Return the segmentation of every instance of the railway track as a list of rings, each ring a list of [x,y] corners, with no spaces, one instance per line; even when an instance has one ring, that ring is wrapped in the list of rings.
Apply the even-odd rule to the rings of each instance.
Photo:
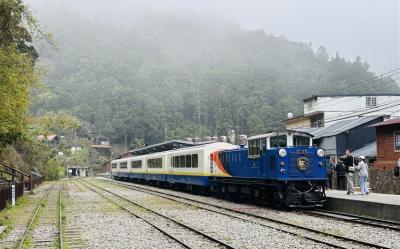
[[[17,243],[15,248],[19,249],[24,248],[57,248],[63,249],[62,236],[62,226],[63,228],[61,207],[62,203],[61,194],[61,188],[60,184],[54,183],[49,189],[42,198],[37,205],[34,212],[27,225],[24,233]]]
[[[389,229],[397,231],[400,231],[400,223],[398,222],[391,221],[362,216],[360,216],[331,211],[323,210],[311,210],[309,211],[301,211],[301,213],[314,216],[330,218],[348,222],[355,223],[372,226],[382,228]]]
[[[236,248],[203,232],[188,226],[175,219],[166,216],[145,206],[124,197],[106,189],[89,182],[81,180],[77,180],[87,188],[96,193],[125,211],[134,217],[142,220],[149,225],[160,232],[165,236],[185,248],[220,248],[233,249]],[[137,210],[133,212],[131,207],[133,207]],[[148,214],[144,216],[143,210]],[[113,199],[109,197],[113,195]],[[161,224],[161,220],[165,225]]]
[[[297,236],[300,236],[313,241],[319,243],[335,248],[348,248],[352,245],[358,245],[371,248],[378,248],[389,249],[390,247],[350,238],[311,228],[276,219],[259,215],[233,209],[228,207],[224,207],[206,202],[184,197],[177,195],[143,187],[135,186],[125,183],[121,183],[110,180],[102,180],[103,182],[107,182],[111,184],[120,186],[152,195],[164,198],[170,200],[193,206],[213,212],[216,212],[230,217],[252,222],[264,226]],[[321,235],[326,238],[332,238],[347,243],[347,245],[343,245],[326,241],[321,238],[317,238],[305,235],[268,225],[259,221],[266,221],[271,222],[289,227],[300,230],[304,230],[315,235]]]

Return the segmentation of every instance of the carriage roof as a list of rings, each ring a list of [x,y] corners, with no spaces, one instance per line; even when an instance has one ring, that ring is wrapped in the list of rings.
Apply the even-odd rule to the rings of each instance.
[[[248,138],[248,140],[253,140],[266,138],[275,136],[284,135],[296,135],[300,136],[313,137],[311,134],[306,132],[293,130],[288,130],[284,131],[280,131],[263,134],[253,136]]]

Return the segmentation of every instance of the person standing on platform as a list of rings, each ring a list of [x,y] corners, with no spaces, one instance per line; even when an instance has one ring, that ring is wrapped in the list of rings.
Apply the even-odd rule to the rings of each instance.
[[[394,169],[394,172],[395,176],[399,177],[400,175],[400,157],[397,161],[396,165]]]
[[[368,187],[366,185],[366,181],[368,177],[368,166],[365,162],[365,156],[361,155],[362,156],[358,157],[360,160],[357,166],[354,167],[358,170],[359,178],[360,190],[362,195],[368,195],[369,193]]]
[[[354,159],[352,155],[351,154],[351,149],[346,149],[346,156],[343,161],[344,164],[346,169],[346,184],[347,194],[350,195],[350,193],[354,193],[355,192],[353,180],[353,174],[355,169],[354,166]]]
[[[345,186],[346,176],[346,169],[342,161],[343,160],[338,159],[338,162],[335,169],[336,170],[337,180],[337,190],[346,190],[346,184]]]
[[[332,186],[332,179],[333,173],[335,169],[335,163],[333,158],[331,158],[328,164],[327,170],[328,184],[329,189],[333,189]]]

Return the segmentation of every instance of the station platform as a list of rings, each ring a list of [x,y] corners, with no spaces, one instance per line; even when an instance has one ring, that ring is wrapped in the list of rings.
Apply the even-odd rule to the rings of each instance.
[[[347,191],[331,190],[327,190],[326,193],[327,197],[327,201],[324,209],[332,211],[347,213],[356,215],[365,216],[371,217],[379,219],[390,220],[400,222],[400,195],[396,195],[375,193],[371,193],[368,195],[362,195],[358,193],[347,195]]]

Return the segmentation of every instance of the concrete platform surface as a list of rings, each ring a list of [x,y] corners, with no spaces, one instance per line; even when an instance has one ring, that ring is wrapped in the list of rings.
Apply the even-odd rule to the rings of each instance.
[[[368,195],[360,195],[359,193],[347,195],[346,191],[330,190],[326,192],[327,197],[327,201],[325,204],[324,209],[332,211],[347,213],[362,216],[366,216],[375,218],[379,219],[390,220],[400,222],[400,195],[395,195],[375,193],[371,193]]]
[[[352,194],[348,195],[346,191],[333,190],[327,190],[326,193],[327,197],[338,198],[349,200],[352,200],[363,201],[381,203],[385,204],[400,205],[400,195],[383,194],[379,193],[371,193],[368,195],[362,195],[359,193]]]

